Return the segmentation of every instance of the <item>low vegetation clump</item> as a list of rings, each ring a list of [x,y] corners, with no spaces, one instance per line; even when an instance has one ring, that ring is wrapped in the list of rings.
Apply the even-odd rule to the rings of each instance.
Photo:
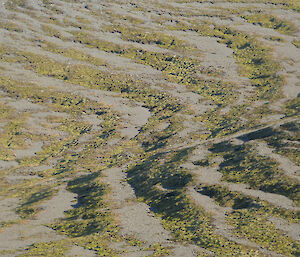
[[[36,185],[35,187],[30,188],[30,190],[23,191],[22,193],[23,203],[16,209],[16,213],[21,217],[19,218],[26,219],[31,218],[35,216],[41,210],[37,205],[44,201],[48,199],[51,199],[56,191],[56,190],[51,187],[44,186],[40,186]]]
[[[17,58],[17,60],[24,63],[26,68],[36,71],[38,74],[52,77],[82,86],[91,88],[111,91],[121,93],[123,97],[132,98],[134,97],[136,100],[145,102],[145,106],[155,113],[160,112],[164,113],[170,110],[173,112],[180,110],[181,106],[165,93],[159,92],[149,88],[142,88],[138,86],[137,82],[130,77],[101,71],[84,65],[70,65],[58,62],[43,56],[27,52],[20,52],[10,49],[11,53],[15,56],[11,58],[7,58],[7,61],[12,62]],[[8,47],[7,49],[7,55],[9,52]]]
[[[15,11],[19,8],[26,8],[27,6],[27,1],[25,0],[9,0],[5,2],[5,6],[8,10]]]
[[[219,42],[226,44],[226,46],[233,49],[233,55],[237,61],[241,66],[241,74],[249,78],[253,86],[257,88],[257,92],[255,96],[255,100],[259,99],[270,100],[274,100],[280,98],[281,88],[284,79],[277,74],[281,68],[280,64],[272,59],[269,48],[263,45],[255,38],[246,34],[224,26],[218,26],[214,24],[205,23],[201,25],[196,24],[190,25],[183,23],[178,23],[177,25],[169,28],[179,30],[188,30],[195,31],[204,36],[216,37],[220,39]]]
[[[1,20],[0,24],[0,28],[3,29],[4,29],[11,32],[23,32],[22,28],[18,25],[12,22],[2,22]]]
[[[286,235],[282,235],[280,231],[269,219],[271,216],[275,216],[289,220],[291,224],[299,222],[299,212],[295,212],[277,207],[257,198],[251,197],[238,192],[233,192],[223,186],[214,185],[212,186],[202,185],[197,188],[197,190],[200,194],[206,195],[212,198],[221,206],[231,207],[233,210],[227,213],[227,220],[229,224],[233,226],[235,233],[271,250],[290,256],[294,256],[297,250],[298,244],[293,239]]]
[[[17,118],[19,119],[10,120],[4,127],[0,134],[1,137],[0,142],[1,149],[0,152],[1,156],[3,159],[2,160],[10,161],[15,159],[15,155],[13,151],[14,150],[27,148],[28,146],[28,142],[33,136],[30,132],[26,131],[24,131],[24,123],[25,119],[20,117]]]
[[[276,42],[285,43],[286,42],[282,37],[274,36],[268,36],[264,38],[268,39],[266,40],[270,40]]]
[[[300,113],[299,102],[300,104],[300,97],[298,96],[294,98],[287,101],[285,105],[285,113],[286,117],[298,117]]]
[[[36,243],[26,249],[26,253],[19,255],[21,257],[40,256],[44,256],[46,255],[56,257],[65,255],[70,249],[71,247],[69,241],[70,240],[62,240],[60,241],[46,242],[40,243]]]
[[[121,21],[128,22],[135,25],[139,25],[144,24],[144,20],[134,16],[130,15],[123,14],[121,15],[117,13],[112,10],[106,10],[105,13],[107,20],[111,22],[112,23],[120,22]],[[95,12],[94,13],[95,15],[99,15]]]
[[[295,47],[300,48],[300,41],[294,40],[293,39],[292,43]]]
[[[183,168],[179,168],[180,163],[184,162],[192,150],[188,148],[182,150],[167,154],[162,153],[153,155],[138,164],[131,167],[127,170],[129,182],[134,188],[138,197],[141,197],[163,220],[163,224],[168,230],[172,231],[176,239],[181,241],[185,241],[196,244],[213,252],[218,256],[228,256],[232,254],[236,255],[255,256],[256,251],[239,245],[220,236],[213,233],[213,228],[210,222],[210,215],[201,208],[195,206],[188,198],[185,188],[192,178]]]
[[[300,151],[297,141],[299,140],[299,123],[297,122],[289,122],[291,123],[286,123],[280,126],[280,128],[274,130],[274,132],[271,136],[267,137],[264,139],[275,151],[277,153],[283,156],[287,157],[297,165],[300,165],[300,157],[299,159]]]
[[[262,215],[265,215],[266,218],[272,216],[279,217],[289,221],[291,223],[296,223],[299,221],[300,217],[299,218],[300,213],[296,211],[293,211],[275,206],[265,201],[263,201],[256,197],[250,196],[240,192],[236,191],[230,191],[229,187],[218,185],[209,185],[201,184],[196,187],[197,192],[203,195],[206,195],[210,197],[215,200],[217,204],[223,207],[230,207],[234,210],[239,210],[254,209]]]
[[[278,230],[272,222],[267,220],[268,217],[259,213],[254,209],[247,210],[246,208],[242,210],[235,211],[228,217],[229,221],[229,224],[233,226],[234,232],[238,235],[251,240],[258,244],[271,250],[289,256],[296,256],[299,248],[299,244],[288,236],[282,235],[280,230]]]
[[[246,144],[234,146],[227,142],[214,145],[211,149],[212,152],[222,156],[224,159],[220,165],[219,171],[223,174],[222,180],[235,183],[241,183],[248,184],[251,188],[260,190],[266,192],[274,193],[283,195],[298,203],[299,195],[299,189],[296,181],[286,176],[278,167],[278,163],[267,157],[259,155],[251,144]]]
[[[184,49],[190,50],[194,49],[194,51],[197,51],[197,49],[192,47],[192,46],[185,41],[179,39],[173,36],[170,36],[166,34],[153,31],[154,32],[150,32],[147,30],[139,28],[131,28],[119,25],[113,25],[109,27],[108,26],[107,30],[113,33],[120,33],[123,40],[135,42],[142,44],[154,44],[160,47],[169,49],[186,50]]]
[[[79,237],[84,235],[88,235],[99,231],[104,229],[113,231],[115,229],[111,225],[112,222],[108,208],[103,199],[103,195],[105,194],[105,190],[107,190],[103,184],[99,183],[99,179],[97,179],[98,173],[93,174],[89,175],[78,178],[69,183],[67,189],[74,193],[78,195],[77,202],[78,207],[66,212],[66,218],[62,221],[56,224],[53,224],[51,227],[73,237]]]
[[[299,97],[287,98],[282,92],[290,64],[289,60],[280,60],[274,53],[277,47],[298,48],[297,31],[294,23],[270,14],[262,13],[260,5],[237,5],[227,9],[221,3],[213,4],[208,1],[179,0],[164,3],[132,2],[118,8],[118,2],[88,3],[77,0],[52,1],[44,0],[38,2],[6,0],[3,7],[8,13],[0,24],[0,28],[7,38],[0,46],[0,169],[0,206],[18,215],[0,222],[1,232],[5,233],[15,226],[36,230],[45,225],[51,233],[63,236],[49,241],[39,241],[29,235],[32,244],[9,250],[0,250],[0,254],[10,254],[24,257],[35,256],[65,256],[74,254],[74,247],[95,255],[115,257],[129,255],[167,256],[176,255],[176,246],[184,246],[202,256],[265,256],[276,254],[297,257],[299,244],[287,229],[299,221],[299,184],[294,175],[282,165],[283,160],[293,168],[299,165]],[[143,202],[145,214],[157,222],[159,228],[171,233],[169,242],[152,242],[152,238],[142,241],[140,235],[127,231],[116,189],[132,186],[134,194],[124,190],[123,204],[140,206],[137,201]],[[42,223],[48,209],[42,206],[66,190],[76,197],[58,218]],[[280,37],[260,34],[254,35],[236,29],[235,18],[241,19],[283,33]],[[229,0],[229,2],[266,3],[264,12],[272,13],[270,6],[299,11],[296,0]],[[234,57],[223,65],[206,42],[210,38]],[[121,174],[111,177],[106,175],[110,168],[119,168]],[[141,108],[151,116],[143,122],[139,118]],[[270,148],[270,154],[258,152],[261,145]],[[8,206],[1,198],[14,199],[18,202]],[[203,181],[220,172],[208,185]],[[203,206],[198,203],[204,199],[213,206]],[[182,37],[172,35],[172,30],[179,30]],[[275,203],[276,199],[286,198],[287,203]],[[221,213],[208,212],[214,205]],[[194,44],[201,36],[205,45]],[[127,66],[116,69],[122,59]],[[41,144],[38,150],[30,149],[36,143]],[[146,238],[149,224],[145,223],[144,233]],[[222,68],[234,61],[234,67]],[[113,100],[110,106],[101,102],[106,101]],[[154,68],[156,76],[147,72]],[[20,107],[24,102],[28,105],[24,110]],[[135,225],[136,217],[128,217]],[[243,81],[236,75],[235,66]],[[274,48],[265,44],[266,39]],[[271,193],[275,200],[267,198]]]
[[[0,150],[0,154],[1,160],[8,161],[14,160],[16,156],[15,155],[12,149],[22,147],[27,145],[24,141],[24,137],[30,133],[25,133],[21,131],[21,126],[23,122],[21,118],[15,113],[14,109],[3,103],[0,103],[0,109],[1,115],[0,120],[3,125],[2,129],[0,133],[1,137],[0,143],[1,147]]]
[[[247,77],[250,81],[255,91],[247,97],[243,103],[235,106],[226,114],[222,114],[222,110],[218,107],[207,112],[203,115],[195,119],[199,121],[205,121],[211,132],[207,137],[224,135],[257,126],[258,114],[256,108],[248,108],[253,102],[262,100],[271,103],[282,97],[281,89],[283,85],[284,78],[277,73],[281,70],[281,65],[272,58],[271,49],[263,44],[256,38],[247,34],[225,26],[221,26],[208,22],[198,23],[194,21],[189,23],[179,22],[174,26],[168,26],[169,29],[197,32],[201,36],[215,37],[219,39],[219,43],[222,43],[233,50],[233,55],[240,67],[239,71],[241,75]],[[232,101],[234,101],[235,97],[231,97]],[[243,115],[246,119],[240,119]],[[261,114],[266,115],[269,113]],[[228,87],[229,91],[231,87]]]
[[[300,5],[298,0],[228,0],[228,2],[237,3],[261,3],[277,5],[282,8],[286,9],[290,9],[296,11],[296,12],[300,12]],[[176,2],[183,3],[199,2],[203,2],[203,0],[176,0]],[[208,0],[207,2],[209,2]]]
[[[103,60],[99,58],[94,57],[74,48],[64,48],[60,47],[57,44],[45,41],[38,41],[37,43],[45,50],[58,54],[62,55],[66,57],[81,61],[82,61],[98,66],[105,66],[106,64],[107,63]]]
[[[64,40],[65,38],[60,31],[56,29],[52,26],[51,25],[47,25],[43,24],[41,27],[41,28],[48,36],[58,38]]]
[[[143,64],[148,65],[158,70],[163,72],[170,81],[186,85],[196,92],[220,104],[224,103],[225,104],[233,100],[234,98],[232,90],[230,90],[231,87],[229,83],[224,83],[220,80],[208,79],[202,79],[196,76],[195,73],[205,74],[209,76],[215,74],[215,70],[203,68],[198,61],[193,59],[180,57],[162,53],[154,52],[132,47],[128,47],[122,50],[120,46],[116,44],[109,43],[106,41],[96,39],[89,35],[90,34],[79,32],[81,33],[74,33],[75,40],[88,46],[94,47],[107,52],[115,53],[128,58],[132,59],[137,62]]]
[[[248,15],[241,17],[243,18],[249,22],[254,24],[256,25],[257,24],[263,27],[273,29],[283,34],[285,34],[290,35],[297,31],[297,27],[292,23],[287,21],[282,20],[275,16],[273,15],[260,13],[258,14]]]

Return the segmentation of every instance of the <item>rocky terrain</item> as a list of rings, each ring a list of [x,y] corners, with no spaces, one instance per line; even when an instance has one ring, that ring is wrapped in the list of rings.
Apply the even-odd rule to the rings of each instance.
[[[155,256],[187,257],[200,256],[299,256],[300,227],[299,223],[300,133],[300,3],[296,0],[106,0],[1,0],[0,6],[0,256],[74,256],[122,256],[126,257]]]

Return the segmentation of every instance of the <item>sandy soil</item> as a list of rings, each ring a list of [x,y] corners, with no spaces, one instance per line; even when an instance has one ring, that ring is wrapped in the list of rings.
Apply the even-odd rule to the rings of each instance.
[[[255,251],[262,256],[296,256],[294,252],[283,254],[279,248],[262,244],[252,235],[238,236],[227,220],[234,208],[221,206],[212,198],[196,191],[198,185],[223,186],[230,190],[271,204],[282,210],[295,213],[299,212],[299,205],[296,200],[281,194],[255,189],[245,182],[234,183],[226,181],[220,171],[224,158],[208,149],[219,143],[229,142],[233,145],[252,145],[256,150],[256,154],[273,160],[286,177],[295,183],[299,182],[300,169],[295,159],[277,153],[262,139],[249,140],[249,134],[267,128],[278,129],[289,123],[299,124],[299,111],[287,116],[287,102],[300,96],[300,50],[293,44],[300,41],[300,14],[283,6],[260,3],[235,3],[224,1],[142,1],[56,0],[46,1],[32,0],[24,1],[24,6],[15,0],[2,0],[0,4],[0,79],[21,81],[23,88],[31,83],[50,93],[42,101],[36,92],[19,92],[11,86],[10,91],[0,84],[0,255],[9,257],[30,253],[31,246],[40,242],[58,242],[71,238],[48,227],[51,223],[64,221],[65,211],[77,208],[78,195],[68,190],[68,186],[80,176],[96,171],[101,175],[101,180],[109,189],[104,198],[109,200],[108,206],[118,230],[119,242],[107,241],[107,248],[117,251],[116,256],[169,256],[173,257],[222,256],[218,250],[194,239],[178,238],[165,225],[172,217],[164,217],[164,210],[157,210],[151,205],[154,200],[136,196],[138,184],[129,183],[126,171],[130,166],[139,164],[157,154],[171,154],[188,147],[193,150],[186,159],[182,159],[178,165],[192,175],[191,181],[182,188],[165,188],[158,183],[150,189],[168,193],[179,190],[190,200],[195,208],[200,208],[209,213],[214,232],[229,242]],[[282,76],[283,80],[279,98],[274,100],[259,99],[256,95],[257,88],[244,68],[235,50],[215,36],[209,36],[187,29],[174,29],[173,25],[182,24],[192,25],[223,26],[255,37],[270,53],[272,61],[282,65],[275,77]],[[241,15],[253,12],[268,12],[281,19],[292,22],[299,29],[289,34],[283,34],[276,30],[247,22]],[[49,198],[38,200],[35,206],[40,211],[31,218],[22,218],[17,212],[31,188],[35,189],[50,186],[55,193]],[[298,218],[293,221],[271,215],[267,219],[277,228],[276,233],[284,236],[296,245],[300,240]],[[207,94],[200,91],[206,86],[184,83],[187,77],[189,82],[198,79],[219,83],[220,88],[228,86],[235,95],[234,99],[225,104],[216,102],[218,92]],[[62,78],[72,67],[90,68],[97,72],[97,79],[102,79],[103,74],[116,75],[115,84],[105,89],[98,86],[93,74],[72,81],[74,73]],[[116,32],[111,33],[108,26],[122,26],[144,31],[148,37],[160,32],[161,38],[148,43],[135,42]],[[63,256],[105,256],[86,245],[70,240],[68,249]],[[47,75],[47,71],[35,67],[31,54],[40,55],[66,66]],[[108,47],[93,46],[91,42],[86,44],[75,38],[71,32],[87,32],[96,39],[109,42]],[[92,109],[106,107],[117,120],[117,125],[105,134],[101,134],[113,119],[105,120]],[[46,156],[44,160],[34,162],[35,158],[46,153],[50,144],[56,145],[71,139],[56,152]],[[237,118],[237,122],[225,124],[221,115],[229,115],[228,120],[233,118],[230,111],[245,106],[245,110]],[[162,42],[171,36],[187,44],[187,48],[182,47],[164,46]],[[81,103],[73,104],[78,98],[95,103],[91,108],[74,112],[69,108],[77,108]],[[242,128],[232,133],[206,136],[218,126],[225,130],[232,126],[233,131],[240,123]],[[172,56],[182,62],[177,70],[178,63],[174,62],[172,71],[158,65],[171,58],[165,56]],[[162,102],[169,100],[181,107],[177,110],[161,111]],[[150,170],[140,170],[142,180],[144,171],[150,181],[156,177],[156,171],[150,166]],[[291,137],[295,134],[297,138],[292,147],[299,154],[299,131],[289,131]],[[86,132],[75,133],[71,127],[83,124],[90,129]],[[56,103],[54,92],[69,96],[63,103]],[[126,76],[129,88],[125,90],[113,89],[123,82]],[[129,245],[125,238],[133,238],[140,241],[142,245]],[[132,48],[138,48],[136,57],[123,53]],[[156,142],[164,142],[148,150],[145,142]],[[3,46],[15,48],[13,54],[2,51]],[[188,61],[200,62],[199,67],[185,66]],[[164,57],[153,64],[149,59],[155,55]],[[199,161],[208,159],[209,165],[194,165]],[[56,45],[53,50],[44,47],[45,42]],[[14,128],[8,125],[21,120],[25,121]],[[109,50],[115,44],[119,45],[122,51]],[[70,127],[62,128],[63,121],[71,121]],[[148,57],[139,58],[143,51],[150,53]],[[281,37],[283,41],[269,40],[270,37]],[[199,228],[186,228],[196,234]],[[89,149],[95,158],[90,162]],[[159,253],[158,246],[167,251]],[[66,54],[67,50],[73,50],[72,55]],[[211,69],[218,73],[203,72]],[[95,64],[95,60],[101,60],[102,64]],[[298,101],[293,108],[299,110]],[[231,256],[243,256],[233,252]]]

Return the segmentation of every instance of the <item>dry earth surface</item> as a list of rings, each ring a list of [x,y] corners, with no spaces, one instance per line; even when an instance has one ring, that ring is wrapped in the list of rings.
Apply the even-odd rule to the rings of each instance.
[[[126,256],[130,257],[153,256],[191,257],[196,256],[299,256],[300,226],[299,222],[300,134],[300,0],[106,0],[0,0],[0,257],[54,256]]]

